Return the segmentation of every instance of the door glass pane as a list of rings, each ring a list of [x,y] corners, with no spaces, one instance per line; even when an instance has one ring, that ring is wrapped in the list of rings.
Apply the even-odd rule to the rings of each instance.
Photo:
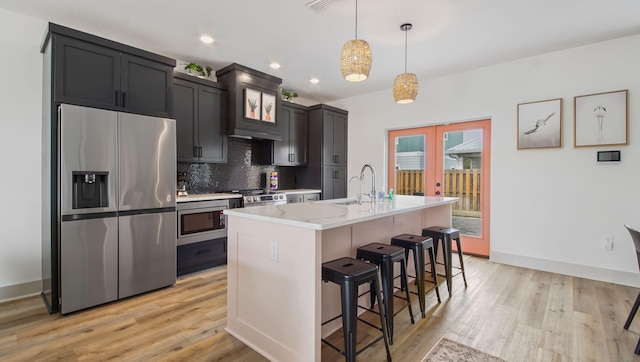
[[[459,201],[452,206],[452,226],[460,230],[462,234],[476,236],[480,236],[482,224],[481,205],[482,200],[480,178],[482,167],[482,130],[478,129],[444,133],[443,148],[443,187],[444,197],[458,197]]]
[[[425,135],[412,135],[410,136],[401,136],[395,138],[395,183],[394,181],[395,188],[394,193],[401,195],[423,195],[424,193],[425,154]]]

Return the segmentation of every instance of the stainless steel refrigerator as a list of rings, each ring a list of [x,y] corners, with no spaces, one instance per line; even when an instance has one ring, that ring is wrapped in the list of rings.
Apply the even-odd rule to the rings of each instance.
[[[175,120],[166,119],[63,104],[59,108],[60,215],[59,220],[59,310],[64,314],[174,284],[176,279],[176,171]]]

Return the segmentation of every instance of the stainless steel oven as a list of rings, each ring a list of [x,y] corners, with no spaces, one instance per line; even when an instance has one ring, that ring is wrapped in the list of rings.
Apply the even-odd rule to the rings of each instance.
[[[184,245],[213,239],[222,238],[227,236],[227,232],[226,228],[224,210],[229,208],[229,200],[223,200],[198,201],[186,202],[177,203],[178,232],[177,239],[177,245]]]

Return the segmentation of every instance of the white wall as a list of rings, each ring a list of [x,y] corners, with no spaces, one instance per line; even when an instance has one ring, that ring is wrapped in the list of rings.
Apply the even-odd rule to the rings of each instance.
[[[46,26],[44,22],[0,9],[0,48],[2,52],[0,59],[0,95],[2,114],[0,120],[0,155],[2,174],[0,178],[0,189],[2,193],[2,205],[0,209],[0,296],[0,302],[8,287],[26,283],[30,285],[28,292],[40,292],[39,281],[41,276],[41,136],[42,72],[42,57],[39,50]]]
[[[447,77],[420,80],[420,92],[415,103],[408,105],[395,105],[390,90],[337,101],[332,105],[349,110],[349,176],[358,174],[363,163],[372,163],[377,171],[377,185],[386,184],[386,130],[459,121],[490,118],[492,123],[491,146],[491,260],[629,285],[640,285],[637,280],[638,265],[631,239],[623,225],[627,223],[640,228],[640,193],[638,189],[640,178],[640,110],[638,106],[640,99],[640,35],[505,63]],[[629,146],[573,148],[573,96],[628,89]],[[559,149],[516,150],[516,108],[518,103],[552,99],[563,98],[562,117],[563,147]],[[596,150],[620,149],[622,153],[622,162],[615,164],[595,164]],[[603,246],[603,237],[611,235],[615,238],[613,251],[606,251]],[[351,184],[349,192],[353,197],[356,191]]]

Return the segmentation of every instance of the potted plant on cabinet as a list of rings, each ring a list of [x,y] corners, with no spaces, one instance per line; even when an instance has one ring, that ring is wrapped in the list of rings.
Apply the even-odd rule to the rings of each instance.
[[[189,71],[190,74],[193,74],[203,78],[206,77],[210,77],[213,69],[211,66],[208,66],[204,67],[196,63],[191,63],[187,64],[184,69]]]
[[[281,90],[281,95],[282,99],[286,101],[293,102],[293,99],[299,96],[298,95],[296,92],[289,91],[284,89]]]

